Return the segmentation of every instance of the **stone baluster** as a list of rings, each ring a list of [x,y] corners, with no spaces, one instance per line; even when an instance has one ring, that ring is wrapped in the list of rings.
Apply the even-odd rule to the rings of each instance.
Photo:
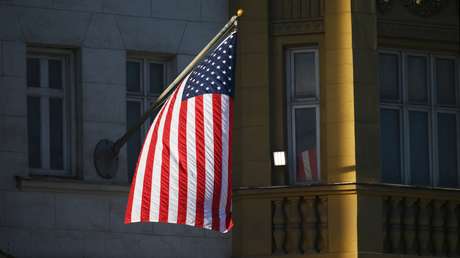
[[[399,224],[400,231],[399,232],[400,234],[399,253],[405,254],[407,253],[406,242],[406,198],[404,197],[399,200],[399,201],[397,205],[399,210],[399,215],[400,219]]]
[[[416,224],[417,220],[416,216],[417,210],[417,199],[409,198],[407,198],[405,202],[405,217],[404,221],[405,235],[404,240],[405,238],[405,249],[407,254],[417,254],[416,241]]]
[[[325,252],[328,248],[328,236],[327,238],[328,230],[328,202],[327,198],[319,198],[320,202],[319,211],[319,215],[321,223],[320,232],[320,241],[319,248],[320,252]]]
[[[300,211],[302,219],[302,235],[303,239],[302,244],[302,248],[303,253],[311,253],[314,251],[315,231],[315,217],[314,204],[314,200],[310,198],[308,199],[304,198],[300,203]]]
[[[456,233],[457,237],[457,241],[456,245],[455,254],[454,256],[460,256],[460,204],[456,204],[455,209],[455,217],[457,224]]]
[[[284,202],[281,198],[280,200],[276,200],[272,201],[272,253],[276,254],[287,253],[284,249],[284,245],[286,236],[285,227],[285,216],[283,210]]]
[[[435,206],[435,200],[430,200],[427,206],[429,217],[429,241],[428,246],[429,254],[434,256],[435,254],[436,256],[435,236],[435,221],[436,217]]]
[[[430,202],[426,200],[422,199],[419,204],[420,208],[419,230],[419,241],[420,255],[429,255],[430,253],[430,229],[431,213]]]
[[[421,231],[421,201],[419,197],[414,203],[414,207],[413,212],[414,210],[414,234],[415,232],[414,247],[415,253],[420,256],[421,256],[421,241],[420,237]]]
[[[443,237],[442,250],[443,250],[442,254],[445,256],[450,256],[450,244],[449,239],[450,221],[452,216],[450,206],[451,208],[451,205],[449,201],[445,201],[442,205],[443,223]]]
[[[443,250],[444,236],[443,222],[444,218],[443,206],[443,202],[439,200],[433,200],[433,213],[434,215],[432,227],[432,244],[433,246],[432,255],[435,255],[440,256],[444,254]]]
[[[452,202],[449,202],[449,204],[447,208],[448,216],[446,224],[447,229],[446,236],[446,247],[448,254],[448,256],[456,256],[458,255],[457,251],[458,247],[458,237],[457,233],[458,229],[458,224],[456,210],[457,204]]]
[[[299,198],[290,198],[286,199],[286,203],[285,208],[287,221],[286,230],[286,250],[288,254],[296,254],[300,253],[299,244],[301,239],[300,234],[300,222],[301,220],[298,205]]]
[[[392,198],[393,197],[389,196],[384,200],[383,205],[383,212],[384,224],[383,222],[384,228],[383,235],[384,243],[384,252],[387,253],[391,253],[393,248],[392,247],[391,230],[391,226],[392,206]]]
[[[401,205],[400,207],[401,198],[397,197],[392,197],[392,203],[391,201],[392,208],[392,212],[390,218],[391,229],[390,231],[391,237],[390,235],[391,241],[391,253],[400,253],[401,251]]]

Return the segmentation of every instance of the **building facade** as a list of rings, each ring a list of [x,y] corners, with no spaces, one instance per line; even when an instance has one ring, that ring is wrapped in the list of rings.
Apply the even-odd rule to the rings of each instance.
[[[439,257],[460,255],[459,128],[459,0],[266,0],[240,0],[231,4],[245,9],[245,16],[241,18],[235,102],[234,183],[234,209],[235,224],[232,249],[234,257],[403,257],[416,256]],[[276,151],[286,158],[275,165],[273,156]]]
[[[126,1],[110,0],[51,0],[25,1],[7,0],[0,2],[0,248],[0,255],[10,255],[14,257],[229,257],[231,252],[231,239],[229,234],[223,235],[190,227],[160,224],[142,224],[124,225],[123,221],[129,187],[138,152],[148,125],[140,129],[120,152],[117,174],[112,179],[105,179],[96,172],[93,162],[94,147],[102,139],[116,140],[135,122],[162,90],[191,60],[194,56],[219,30],[228,19],[228,2],[223,0],[181,0],[177,1],[143,0]]]

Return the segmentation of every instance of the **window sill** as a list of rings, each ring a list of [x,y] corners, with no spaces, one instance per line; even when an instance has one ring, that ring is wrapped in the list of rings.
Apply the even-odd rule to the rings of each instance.
[[[21,191],[31,191],[67,193],[81,193],[104,194],[128,194],[130,186],[128,185],[115,184],[96,182],[89,182],[81,180],[68,178],[40,177],[31,176],[29,177],[16,177],[17,188]]]

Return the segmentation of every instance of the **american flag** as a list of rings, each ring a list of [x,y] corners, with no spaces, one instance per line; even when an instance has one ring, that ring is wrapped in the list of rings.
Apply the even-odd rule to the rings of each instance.
[[[318,178],[317,165],[317,160],[316,149],[310,149],[302,152],[298,155],[297,162],[298,167],[297,172],[297,180],[301,182],[308,181],[316,181],[320,178]]]
[[[170,96],[158,113],[149,130],[139,156],[129,196],[125,219],[125,223],[142,222],[154,222],[184,224],[224,232],[229,231],[233,225],[231,213],[232,206],[231,171],[231,147],[232,135],[234,80],[236,45],[236,30],[219,42],[185,78]]]

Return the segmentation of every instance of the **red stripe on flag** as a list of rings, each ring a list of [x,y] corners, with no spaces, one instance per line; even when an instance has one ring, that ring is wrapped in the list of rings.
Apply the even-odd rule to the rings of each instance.
[[[312,149],[308,151],[309,158],[311,170],[312,176],[312,180],[316,180],[318,179],[317,164],[317,160],[316,149]]]
[[[197,174],[197,186],[196,205],[196,209],[195,226],[199,227],[203,227],[204,213],[205,184],[205,147],[204,124],[204,118],[203,95],[195,97],[195,120],[196,129],[195,127],[196,135],[196,142]]]
[[[161,177],[160,178],[161,182],[160,199],[160,203],[159,222],[168,222],[169,202],[169,188],[170,166],[170,135],[171,121],[176,98],[179,91],[179,87],[173,95],[169,106],[166,114],[165,123],[163,127],[163,137],[162,141],[163,145],[162,152]]]
[[[213,119],[213,129],[214,151],[214,181],[212,207],[212,229],[219,231],[220,225],[220,201],[221,195],[222,173],[222,117],[221,104],[222,94],[213,94],[213,113],[212,111]]]
[[[144,177],[142,194],[141,217],[141,222],[145,222],[149,221],[150,212],[151,196],[151,189],[152,183],[151,185],[152,178],[153,164],[155,148],[157,140],[158,130],[159,124],[165,109],[166,108],[162,108],[156,119],[154,127],[154,132],[153,130],[151,141],[148,146],[149,147],[148,152]]]
[[[233,100],[231,97],[229,100],[229,136],[228,149],[229,147],[228,159],[228,183],[226,210],[226,226],[227,230],[228,230],[233,227],[232,214],[231,215],[232,193],[232,140],[233,118]]]
[[[181,104],[179,114],[178,137],[179,159],[178,171],[179,177],[179,186],[178,207],[178,211],[177,224],[186,224],[187,204],[187,194],[188,190],[187,183],[188,185],[187,162],[187,124],[187,101],[182,101]]]

